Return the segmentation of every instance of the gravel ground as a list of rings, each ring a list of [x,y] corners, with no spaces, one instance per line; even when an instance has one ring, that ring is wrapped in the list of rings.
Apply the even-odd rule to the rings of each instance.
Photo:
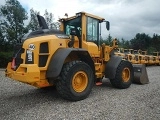
[[[132,84],[130,88],[121,90],[113,88],[108,80],[104,80],[104,84],[101,86],[94,86],[93,90],[87,99],[81,101],[75,102],[70,102],[62,99],[58,95],[55,89],[51,88],[47,90],[43,90],[35,88],[26,84],[21,83],[4,77],[4,71],[0,70],[0,119],[3,120],[52,120],[54,119],[59,120],[59,119],[64,120],[84,119],[115,120],[160,120],[160,66],[151,66],[146,68],[147,70],[150,82],[149,84],[143,85]]]

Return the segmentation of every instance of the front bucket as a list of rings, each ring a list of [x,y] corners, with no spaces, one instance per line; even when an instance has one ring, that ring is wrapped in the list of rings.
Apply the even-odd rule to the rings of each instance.
[[[144,84],[150,83],[149,82],[148,76],[146,68],[144,64],[133,64],[134,72],[134,78],[133,83]]]

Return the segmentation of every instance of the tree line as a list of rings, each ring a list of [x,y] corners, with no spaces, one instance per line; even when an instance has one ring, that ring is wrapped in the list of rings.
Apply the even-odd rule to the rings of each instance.
[[[34,8],[30,9],[30,14],[27,13],[25,9],[20,3],[18,0],[6,0],[5,3],[5,5],[1,5],[0,8],[0,52],[8,52],[12,51],[15,44],[21,41],[22,36],[30,31],[33,31],[39,29],[39,23],[38,25],[37,15],[41,13],[40,12],[33,9]],[[150,53],[154,51],[160,51],[160,35],[156,34],[153,34],[153,36],[149,36],[148,34],[142,33],[137,33],[134,38],[130,40],[126,40],[122,38],[120,40],[118,37],[119,45],[120,47],[127,48],[146,50]],[[54,22],[54,15],[53,13],[49,13],[46,8],[45,12],[44,10],[44,15],[43,15],[50,29],[51,28],[58,29],[60,25],[59,22]],[[110,35],[105,39],[101,39],[101,43],[104,42],[107,44],[110,44],[112,40],[112,36]]]
[[[154,35],[152,37],[147,34],[143,33],[137,33],[133,39],[129,40],[124,40],[123,38],[121,39],[117,38],[118,40],[119,46],[120,48],[129,49],[139,50],[140,49],[144,51],[146,51],[149,53],[147,54],[152,54],[154,52],[160,52],[160,35],[156,34],[152,34]],[[103,40],[103,38],[101,41],[107,44],[110,44],[112,40],[113,39],[111,35],[110,36],[109,34],[107,38]]]
[[[0,52],[7,52],[12,51],[15,44],[20,42],[23,35],[29,32],[29,31],[33,31],[39,29],[39,23],[38,25],[37,15],[41,13],[40,12],[33,9],[34,8],[30,9],[30,17],[27,12],[18,0],[6,0],[5,3],[5,5],[1,5],[0,8],[0,46]],[[44,15],[43,15],[49,28],[53,28],[57,29],[59,26],[59,22],[54,22],[54,15],[53,13],[49,13],[46,8],[45,12],[44,10]]]

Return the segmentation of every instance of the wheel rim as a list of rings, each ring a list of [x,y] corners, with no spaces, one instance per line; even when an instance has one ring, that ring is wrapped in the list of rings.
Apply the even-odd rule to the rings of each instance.
[[[77,92],[81,92],[85,90],[87,86],[88,82],[88,79],[87,75],[84,71],[80,71],[76,73],[73,77],[72,81],[72,85],[73,89]]]
[[[130,78],[130,69],[128,68],[124,68],[122,72],[122,76],[123,82],[128,82]]]

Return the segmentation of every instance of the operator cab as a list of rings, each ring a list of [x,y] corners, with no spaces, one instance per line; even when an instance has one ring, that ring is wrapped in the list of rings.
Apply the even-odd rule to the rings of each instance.
[[[92,54],[99,54],[99,50],[98,47],[100,46],[101,30],[101,24],[102,22],[106,22],[106,29],[109,30],[109,22],[107,21],[103,18],[93,15],[83,12],[78,12],[80,13],[76,13],[76,15],[72,17],[67,18],[63,18],[59,20],[61,22],[61,26],[60,30],[65,32],[66,35],[71,35],[71,32],[74,28],[76,32],[75,37],[74,44],[74,48],[80,48],[87,49],[88,52]]]

